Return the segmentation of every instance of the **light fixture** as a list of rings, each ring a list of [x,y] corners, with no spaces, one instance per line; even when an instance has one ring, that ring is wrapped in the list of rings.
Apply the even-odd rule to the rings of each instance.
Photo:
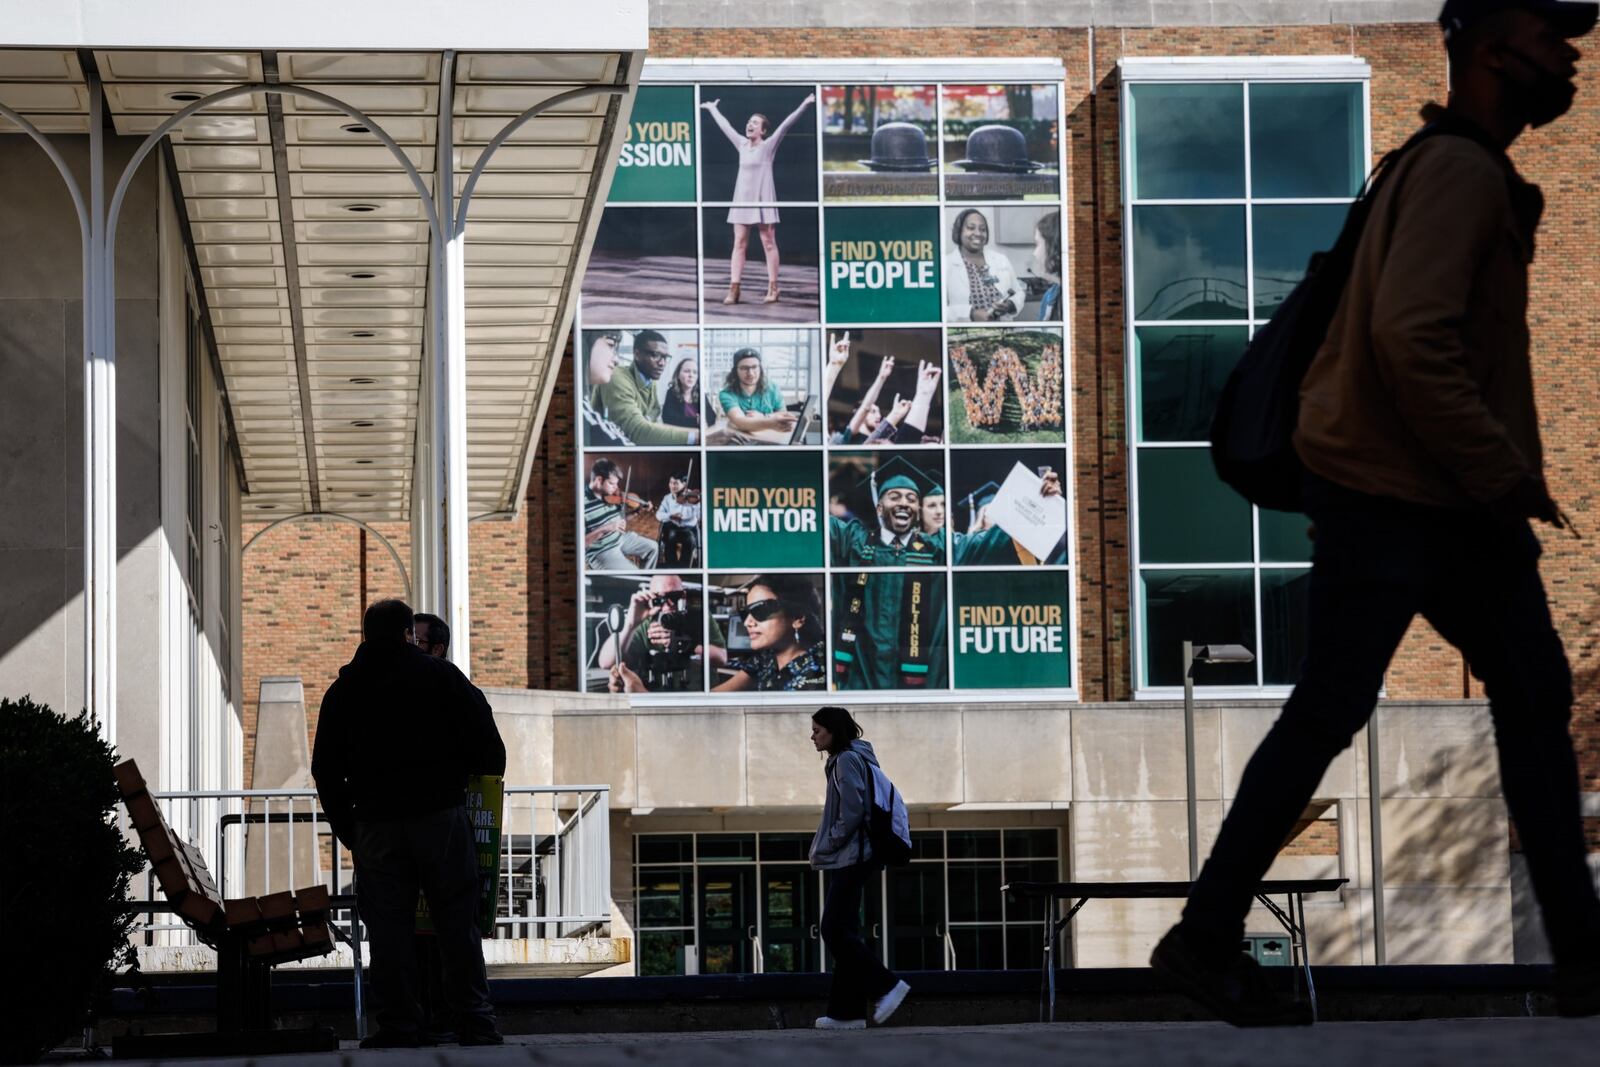
[[[357,339],[369,339],[377,336],[376,332],[371,330],[353,330],[349,332],[349,337]]]
[[[1248,664],[1254,662],[1256,656],[1247,648],[1238,644],[1197,644],[1185,640],[1182,644],[1182,656],[1184,665],[1183,684],[1183,700],[1185,739],[1187,836],[1190,882],[1197,878],[1200,868],[1198,845],[1199,838],[1195,728],[1194,675],[1199,664]]]
[[[377,379],[369,377],[356,377],[348,379],[349,383],[360,385],[372,385],[377,383]]]
[[[375,496],[375,493],[369,492],[358,492],[353,495],[357,498],[371,498]]]
[[[353,461],[357,465],[374,465],[374,460],[370,459],[357,459]]]
[[[255,504],[256,509],[261,510],[270,510],[275,509],[278,505],[267,503]]]
[[[344,131],[356,134],[363,134],[372,132],[367,125],[357,122],[353,122],[344,124],[339,127]]]
[[[172,101],[180,103],[187,103],[197,101],[202,99],[202,94],[195,91],[183,90],[168,93],[167,98]]]
[[[375,426],[375,422],[370,420],[357,420],[351,422],[351,426],[359,428],[370,428]]]
[[[343,205],[343,209],[349,212],[356,213],[371,213],[380,210],[380,205],[368,202],[356,202]]]

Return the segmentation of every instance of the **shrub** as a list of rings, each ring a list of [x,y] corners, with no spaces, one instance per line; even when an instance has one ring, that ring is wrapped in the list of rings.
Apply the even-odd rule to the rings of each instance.
[[[24,696],[21,700],[0,699],[0,826],[5,827],[7,854],[0,880],[0,925],[13,971],[0,1050],[5,1063],[31,1062],[83,1027],[97,994],[106,987],[112,968],[131,955],[128,932],[133,918],[113,906],[127,896],[130,877],[143,868],[140,852],[126,843],[114,814],[120,798],[111,773],[116,758],[86,713],[68,719]]]

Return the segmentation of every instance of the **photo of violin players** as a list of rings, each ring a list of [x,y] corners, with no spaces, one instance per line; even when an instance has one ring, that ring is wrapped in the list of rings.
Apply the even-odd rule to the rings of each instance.
[[[583,490],[584,548],[587,569],[592,572],[612,572],[693,569],[700,566],[703,541],[701,483],[698,454],[685,452],[658,452],[610,451],[586,453]]]

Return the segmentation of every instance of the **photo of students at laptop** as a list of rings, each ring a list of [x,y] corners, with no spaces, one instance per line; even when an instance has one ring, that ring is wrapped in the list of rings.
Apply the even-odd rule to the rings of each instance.
[[[821,444],[816,381],[818,331],[799,329],[748,330],[708,330],[707,384],[705,391],[714,421],[706,442],[717,446],[736,436],[743,443],[782,445]]]
[[[823,394],[830,444],[871,446],[936,444],[944,433],[941,344],[938,329],[868,329],[828,334],[828,359],[823,371]]]

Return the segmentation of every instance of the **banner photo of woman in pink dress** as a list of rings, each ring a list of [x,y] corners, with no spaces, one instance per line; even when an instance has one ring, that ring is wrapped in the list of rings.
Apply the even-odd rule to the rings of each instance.
[[[768,286],[760,302],[769,305],[781,300],[779,247],[776,228],[781,219],[777,205],[781,201],[816,201],[816,132],[813,105],[816,96],[804,87],[752,86],[701,87],[701,105],[722,133],[724,140],[702,135],[703,169],[702,199],[714,202],[726,197],[731,206],[725,221],[734,228],[728,289],[721,303],[731,306],[742,302],[742,280],[752,226],[756,228],[765,256]],[[724,112],[724,103],[728,113],[744,121],[738,130]],[[788,142],[783,165],[778,164],[779,149]],[[775,123],[768,112],[782,116]]]

